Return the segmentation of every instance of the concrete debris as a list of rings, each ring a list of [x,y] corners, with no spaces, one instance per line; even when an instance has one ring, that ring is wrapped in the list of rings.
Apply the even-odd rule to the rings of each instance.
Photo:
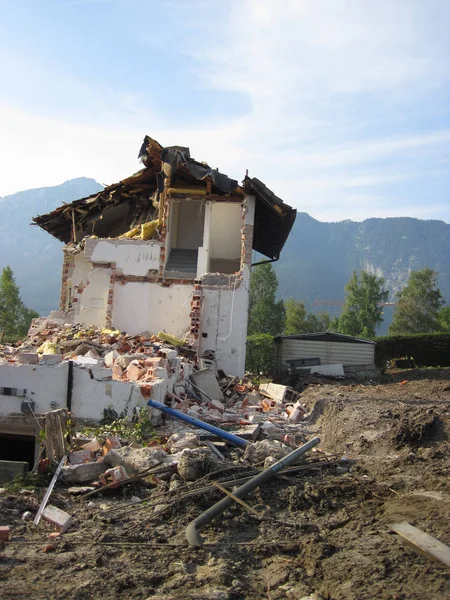
[[[70,464],[78,464],[92,462],[94,459],[94,453],[87,449],[82,449],[84,450],[75,451],[70,454],[68,458]]]
[[[52,524],[53,528],[60,532],[60,533],[64,533],[72,526],[73,522],[72,518],[69,514],[62,510],[52,505],[48,505],[44,510],[42,514],[42,518],[48,522]]]
[[[174,454],[183,450],[188,449],[197,448],[199,445],[199,441],[198,437],[195,433],[189,432],[179,432],[181,433],[176,433],[169,437],[166,444],[171,453]]]
[[[127,472],[124,467],[122,465],[109,469],[104,473],[100,475],[100,480],[103,485],[112,488],[117,487],[123,482],[130,478]]]
[[[102,461],[92,462],[72,465],[63,467],[61,471],[61,478],[64,482],[72,484],[73,483],[82,483],[94,481],[99,478],[99,476],[107,470],[107,464]]]
[[[113,467],[120,466],[124,467],[130,476],[139,474],[156,466],[162,464],[167,464],[171,463],[169,455],[165,452],[163,448],[157,446],[140,448],[136,449],[129,446],[125,446],[118,449],[113,449],[105,456],[104,460],[106,464]]]
[[[277,440],[263,439],[265,440],[258,441],[253,444],[247,444],[244,454],[244,459],[253,464],[262,464],[265,460],[269,456],[278,460],[289,454],[293,449]]]
[[[196,481],[211,471],[215,461],[209,449],[202,448],[195,450],[187,449],[182,452],[177,464],[178,473],[185,481]]]

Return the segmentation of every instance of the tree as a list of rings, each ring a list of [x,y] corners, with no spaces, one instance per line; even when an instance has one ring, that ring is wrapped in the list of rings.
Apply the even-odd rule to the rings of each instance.
[[[20,337],[26,335],[32,320],[40,315],[37,312],[26,307],[21,300],[20,295],[19,288],[16,283],[12,271],[10,267],[5,267],[2,271],[0,279],[0,329],[6,339]]]
[[[331,319],[329,313],[325,312],[316,314],[306,311],[304,303],[293,298],[288,298],[285,303],[285,307],[286,317],[284,331],[284,335],[293,335],[301,333],[309,333],[326,331],[330,324]]]
[[[246,358],[246,370],[258,376],[262,375],[269,376],[273,376],[275,363],[275,354],[274,339],[272,335],[263,333],[258,333],[249,336],[247,339]]]
[[[341,313],[337,320],[334,324],[340,333],[368,338],[374,338],[376,334],[376,328],[380,325],[383,320],[383,310],[382,305],[387,299],[389,294],[387,290],[383,289],[385,283],[384,279],[361,270],[359,275],[354,271],[349,281],[344,288],[347,293]]]
[[[438,331],[441,329],[439,321],[439,313],[442,306],[445,302],[439,289],[436,282],[437,278],[437,273],[433,270],[427,267],[421,270],[411,272],[407,284],[398,294],[398,302],[389,331],[390,334],[403,334],[426,333]]]
[[[278,283],[276,275],[271,264],[266,263],[259,266],[253,270],[250,283],[249,300],[249,316],[248,335],[252,335],[258,333],[265,333],[275,336],[281,334],[284,328],[285,312],[283,300],[276,302],[276,294]]]
[[[450,306],[443,306],[439,311],[438,316],[438,320],[440,327],[441,330],[445,332],[449,332],[450,330]]]

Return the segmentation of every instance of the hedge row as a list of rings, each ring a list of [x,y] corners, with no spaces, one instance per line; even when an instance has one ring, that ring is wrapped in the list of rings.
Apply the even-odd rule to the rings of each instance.
[[[381,337],[376,339],[375,356],[375,362],[378,367],[385,367],[387,362],[393,359],[405,357],[411,357],[417,366],[450,366],[450,333],[435,333],[431,334],[402,335]]]

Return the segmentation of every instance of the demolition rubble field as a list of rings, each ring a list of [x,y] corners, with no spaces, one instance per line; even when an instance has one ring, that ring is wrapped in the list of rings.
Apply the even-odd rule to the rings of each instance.
[[[22,519],[26,511],[35,514],[49,481],[41,487],[5,485],[0,496],[0,524],[11,527],[11,540],[0,547],[0,579],[2,598],[65,599],[107,598],[227,600],[268,598],[348,600],[375,599],[450,599],[450,568],[405,545],[401,538],[390,530],[391,524],[406,521],[443,542],[450,545],[450,370],[410,370],[384,373],[379,382],[366,383],[312,379],[299,397],[308,414],[300,423],[294,444],[320,435],[322,443],[304,457],[301,470],[285,471],[245,498],[246,508],[237,503],[201,531],[206,540],[201,548],[188,545],[184,529],[195,518],[224,496],[211,482],[226,482],[254,475],[258,464],[243,460],[242,451],[229,447],[223,450],[225,460],[214,460],[203,477],[188,482],[176,473],[167,478],[157,473],[118,488],[81,496],[69,495],[68,484],[57,483],[50,502],[73,516],[73,525],[66,533],[55,535],[46,521],[34,526],[32,520]],[[263,430],[259,439],[284,439],[285,433],[273,428]]]

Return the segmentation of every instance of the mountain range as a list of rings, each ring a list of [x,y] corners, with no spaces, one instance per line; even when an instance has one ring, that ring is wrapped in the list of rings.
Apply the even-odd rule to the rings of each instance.
[[[371,218],[360,222],[346,221],[331,223],[317,221],[306,213],[299,212],[278,264],[274,263],[279,283],[279,297],[286,298],[291,296],[303,301],[310,311],[328,310],[333,313],[339,312],[339,302],[345,298],[344,286],[354,270],[364,269],[383,277],[390,292],[390,300],[395,300],[395,294],[406,284],[410,271],[429,266],[438,272],[438,284],[446,301],[450,303],[450,224],[436,220],[421,220],[407,217],[391,218]],[[77,178],[57,186],[23,191],[0,199],[0,269],[8,265],[12,268],[26,305],[45,315],[58,306],[62,263],[62,244],[38,227],[30,225],[33,216],[49,212],[58,206],[101,190],[102,186],[93,179]],[[385,307],[385,323],[379,333],[384,333],[392,317],[393,307]]]

